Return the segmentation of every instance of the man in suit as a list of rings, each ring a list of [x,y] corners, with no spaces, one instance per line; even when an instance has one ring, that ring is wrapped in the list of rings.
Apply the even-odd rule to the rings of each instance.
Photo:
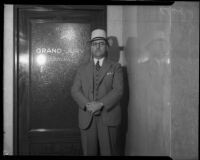
[[[81,66],[77,71],[71,91],[72,97],[77,103],[79,107],[79,126],[81,133],[82,146],[84,155],[98,155],[98,151],[100,148],[100,154],[105,156],[112,155],[119,155],[117,140],[118,127],[121,121],[121,115],[120,100],[122,96],[123,92],[123,78],[121,65],[118,63],[110,60],[106,58],[108,44],[107,40],[106,33],[103,29],[95,29],[91,35],[91,58],[90,62]]]

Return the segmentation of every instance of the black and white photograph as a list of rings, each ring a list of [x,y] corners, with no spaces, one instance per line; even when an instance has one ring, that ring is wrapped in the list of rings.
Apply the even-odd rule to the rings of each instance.
[[[3,4],[3,52],[2,56],[3,82],[3,156],[101,156],[162,157],[168,157],[174,160],[198,160],[199,134],[199,1],[177,1],[161,3],[146,3],[142,0],[137,3],[84,4],[45,4],[41,3],[31,4]]]

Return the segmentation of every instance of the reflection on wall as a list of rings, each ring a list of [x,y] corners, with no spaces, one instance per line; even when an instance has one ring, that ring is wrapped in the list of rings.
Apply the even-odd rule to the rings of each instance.
[[[170,63],[170,44],[169,40],[170,30],[170,16],[165,14],[160,14],[159,9],[161,8],[156,6],[152,7],[147,6],[147,7],[142,6],[137,8],[137,37],[129,37],[127,41],[125,53],[128,60],[130,88],[131,92],[129,106],[129,118],[130,120],[128,137],[130,138],[132,142],[127,144],[127,154],[136,155],[169,155],[170,149],[170,112],[171,108],[170,103],[170,70],[171,72]]]
[[[124,38],[125,50],[124,54],[126,55],[128,71],[128,75],[130,90],[130,95],[128,113],[128,129],[126,145],[126,155],[164,155],[179,159],[186,158],[197,159],[198,139],[198,96],[199,94],[198,87],[199,67],[198,69],[199,57],[198,51],[199,45],[199,15],[198,11],[199,7],[198,3],[182,2],[177,2],[172,6],[139,6],[130,8],[130,7],[123,6],[125,19],[123,32]],[[129,18],[134,9],[136,12],[136,18]]]

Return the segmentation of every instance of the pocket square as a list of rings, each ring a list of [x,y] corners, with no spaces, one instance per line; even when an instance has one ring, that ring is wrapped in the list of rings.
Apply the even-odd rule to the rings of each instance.
[[[112,75],[114,73],[112,72],[107,72],[107,75]]]

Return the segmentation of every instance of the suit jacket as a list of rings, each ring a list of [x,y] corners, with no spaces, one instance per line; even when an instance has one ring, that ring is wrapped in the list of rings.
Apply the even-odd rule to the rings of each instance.
[[[104,105],[103,110],[102,108],[101,114],[104,124],[108,126],[114,126],[119,125],[121,121],[121,117],[120,98],[122,97],[123,91],[123,75],[121,66],[119,63],[109,60],[105,58],[101,69],[99,72],[99,76],[97,84],[97,91],[96,89],[97,95],[96,100],[103,103]],[[73,98],[77,103],[79,107],[79,127],[82,129],[86,129],[89,125],[92,119],[92,114],[85,110],[85,104],[89,102],[94,101],[93,70],[95,66],[93,60],[92,60],[88,63],[80,66],[76,74],[73,85],[71,89],[71,93]]]

